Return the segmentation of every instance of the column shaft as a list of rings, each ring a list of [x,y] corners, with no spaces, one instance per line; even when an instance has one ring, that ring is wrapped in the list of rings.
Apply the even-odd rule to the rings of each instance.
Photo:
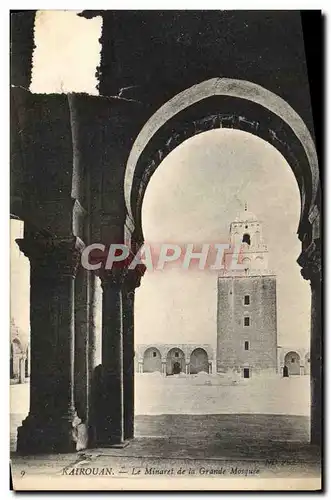
[[[88,343],[88,359],[89,381],[89,404],[88,413],[89,435],[89,446],[93,447],[96,443],[97,424],[101,406],[100,404],[102,392],[101,377],[101,365],[102,361],[101,356],[102,326],[102,292],[99,280],[93,272],[88,274],[88,302],[89,306]]]
[[[134,435],[134,290],[129,289],[125,289],[123,300],[123,348],[124,389],[124,439],[132,439]]]
[[[103,300],[102,301],[102,389],[101,398],[97,420],[96,438],[98,446],[109,446],[121,444],[124,440],[124,411],[123,366],[123,320],[122,283],[111,275],[102,277]]]
[[[317,239],[312,242],[299,257],[298,262],[302,267],[301,273],[304,278],[310,281],[311,289],[311,321],[310,366],[311,400],[311,443],[320,446],[322,434],[322,338],[322,305],[321,256],[321,242]]]
[[[31,365],[30,386],[30,413],[18,430],[18,438],[17,451],[25,453],[52,452],[68,452],[76,450],[75,429],[80,422],[75,413],[74,400],[74,278],[80,256],[75,239],[45,241],[36,239],[18,240],[21,248],[31,261],[30,281]]]
[[[75,387],[74,397],[76,410],[82,421],[86,422],[88,417],[89,389],[88,351],[89,337],[89,315],[88,292],[88,279],[87,272],[81,265],[78,269],[75,281],[75,358],[74,362],[75,372]]]
[[[312,282],[311,285],[312,294],[311,309],[311,340],[310,349],[311,371],[310,375],[311,387],[311,442],[317,445],[321,445],[321,438],[322,416],[321,410],[322,406],[322,348],[321,344],[322,340],[321,309],[321,286],[319,282]]]

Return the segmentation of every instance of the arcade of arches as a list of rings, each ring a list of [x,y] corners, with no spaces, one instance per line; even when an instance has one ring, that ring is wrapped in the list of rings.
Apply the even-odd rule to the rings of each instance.
[[[163,158],[184,140],[204,131],[222,127],[244,130],[260,137],[278,149],[293,170],[301,195],[301,214],[298,232],[303,249],[297,259],[302,275],[311,284],[311,340],[310,357],[311,395],[311,442],[319,444],[321,429],[321,251],[320,228],[321,192],[307,77],[300,57],[304,57],[303,41],[292,49],[286,38],[296,32],[302,41],[299,12],[270,12],[266,23],[262,13],[206,12],[203,25],[189,24],[190,12],[176,13],[144,13],[129,14],[101,11],[103,22],[101,61],[99,71],[99,97],[82,94],[32,94],[29,90],[33,43],[33,11],[12,13],[12,55],[11,124],[12,130],[11,213],[24,221],[24,237],[16,242],[30,261],[30,314],[31,348],[30,412],[18,431],[18,451],[29,454],[41,452],[68,452],[77,449],[72,426],[86,426],[88,431],[87,447],[117,445],[133,437],[134,397],[134,297],[144,269],[89,272],[79,266],[82,248],[92,243],[126,242],[134,253],[144,241],[141,223],[141,206],[148,182]],[[100,365],[96,352],[96,291],[102,283],[102,357]],[[150,34],[143,31],[140,16],[149,16],[150,27],[165,43],[150,45]],[[184,370],[184,357],[180,350],[177,362],[171,353],[165,360],[167,370]],[[205,365],[202,352],[198,350],[189,363],[194,371]],[[250,24],[259,28],[258,43],[243,26],[247,16]],[[237,33],[236,50],[228,40],[226,25]],[[256,55],[261,52],[261,46],[268,47],[263,53],[271,59],[261,64]],[[160,356],[146,353],[146,363],[159,363]],[[189,49],[179,35],[184,27],[190,40]],[[251,64],[244,68],[240,56],[244,52]],[[291,29],[278,33],[283,23],[290,23]],[[278,79],[274,78],[273,61],[277,61]],[[280,81],[287,82],[285,92],[278,86]],[[196,64],[183,64],[189,56]],[[122,43],[113,45],[117,36]],[[288,79],[288,67],[293,78]],[[203,30],[210,25],[216,29]]]
[[[28,341],[28,335],[19,328],[16,325],[12,318],[10,328],[10,379],[11,383],[22,383],[29,378],[30,374],[30,347]]]
[[[211,345],[189,344],[156,344],[154,345],[137,345],[136,352],[136,371],[139,373],[148,373],[159,372],[164,375],[175,375],[180,373],[189,374],[196,374],[200,372],[211,373],[215,371],[215,356]]]

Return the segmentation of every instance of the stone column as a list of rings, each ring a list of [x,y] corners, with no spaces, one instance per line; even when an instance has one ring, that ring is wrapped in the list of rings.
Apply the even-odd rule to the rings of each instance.
[[[141,272],[136,269],[132,270],[128,270],[125,278],[123,290],[123,360],[124,382],[124,439],[132,439],[134,436],[134,354],[134,307],[135,289],[140,286]]]
[[[321,411],[322,405],[322,321],[322,316],[321,280],[321,276],[319,272],[319,276],[315,276],[311,281],[312,298],[311,307],[311,342],[310,346],[311,366],[311,373],[310,377],[311,385],[311,443],[321,445],[321,439],[322,415]]]
[[[88,294],[87,288],[88,282],[87,271],[80,265],[77,271],[75,282],[75,359],[74,363],[75,367],[75,389],[74,393],[76,410],[79,417],[86,423],[88,416],[89,395],[88,350],[89,341],[88,334],[89,313]]]
[[[93,448],[96,444],[96,426],[100,411],[99,407],[102,393],[101,381],[100,377],[101,371],[101,364],[102,320],[102,293],[100,281],[94,272],[88,273],[88,285],[87,289],[88,295],[88,311],[89,315],[88,328],[88,376],[89,380],[88,419],[89,446]]]
[[[190,373],[190,363],[186,361],[185,369],[185,373],[188,374]]]
[[[134,289],[129,282],[127,282],[123,292],[123,360],[124,382],[124,439],[132,439],[134,435],[134,301],[135,293]]]
[[[75,432],[80,422],[75,412],[74,399],[74,280],[83,244],[78,238],[50,239],[31,236],[17,241],[22,251],[30,260],[30,316],[31,338],[30,410],[28,416],[18,430],[18,438],[17,451],[24,453],[71,452],[76,450]]]
[[[320,247],[315,240],[308,248],[298,259],[299,264],[303,266],[301,273],[305,279],[310,280],[311,290],[311,331],[310,354],[311,366],[310,370],[311,394],[311,444],[321,445],[321,438],[322,416],[321,410],[322,404],[322,298],[321,294],[322,290],[321,277],[321,252]]]
[[[123,284],[126,271],[123,269],[113,269],[112,271],[104,272],[100,275],[103,293],[102,296],[102,355],[101,388],[99,395],[101,399],[98,403],[98,412],[96,424],[96,443],[98,447],[120,446],[124,446],[124,388],[123,365]]]
[[[166,375],[166,361],[162,361],[162,373],[165,377]]]

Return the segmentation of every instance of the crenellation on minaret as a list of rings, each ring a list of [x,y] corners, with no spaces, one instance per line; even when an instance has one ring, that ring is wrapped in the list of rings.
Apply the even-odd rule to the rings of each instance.
[[[263,236],[263,226],[262,221],[255,216],[255,214],[247,210],[247,203],[245,203],[245,210],[240,213],[230,224],[229,237],[229,250],[225,251],[225,269],[220,273],[224,276],[249,275],[272,275],[273,273],[269,267],[269,258],[268,247]],[[236,262],[245,266],[241,269],[233,269],[232,262]]]

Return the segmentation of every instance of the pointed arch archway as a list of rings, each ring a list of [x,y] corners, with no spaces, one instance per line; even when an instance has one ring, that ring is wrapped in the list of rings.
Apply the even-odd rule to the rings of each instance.
[[[300,375],[300,356],[297,352],[293,351],[289,351],[291,352],[286,353],[284,360],[284,365],[287,367],[289,376],[290,375]]]
[[[190,356],[190,374],[196,374],[202,372],[210,373],[209,372],[209,364],[208,355],[204,348],[197,348],[192,351],[192,352]]]
[[[145,350],[143,357],[143,372],[146,373],[160,372],[161,374],[162,368],[162,364],[160,351],[155,347],[150,347]]]
[[[11,378],[18,379],[20,375],[20,361],[22,357],[22,347],[21,343],[18,338],[17,340],[16,338],[12,340],[11,345],[11,363],[10,368],[11,374]]]
[[[321,256],[320,223],[321,196],[318,160],[314,140],[305,123],[293,107],[280,96],[255,83],[243,80],[224,78],[212,78],[184,90],[162,105],[148,120],[136,138],[127,160],[124,181],[124,194],[126,209],[125,237],[126,243],[135,251],[144,243],[144,237],[142,227],[142,203],[147,186],[153,174],[167,155],[174,149],[189,138],[212,129],[225,128],[242,130],[257,136],[274,146],[283,156],[291,168],[296,179],[300,193],[301,209],[297,233],[302,245],[302,251],[297,259],[303,278],[310,281],[312,294],[311,307],[311,346],[310,351],[312,396],[311,401],[311,441],[320,443],[321,432],[321,379],[322,375],[321,364],[322,351],[321,346]]]
[[[184,90],[165,103],[150,117],[136,138],[127,160],[124,181],[124,195],[126,207],[125,241],[135,252],[144,243],[144,237],[142,227],[142,205],[146,189],[153,174],[167,155],[184,141],[200,133],[219,128],[237,129],[256,135],[276,148],[283,156],[292,170],[297,182],[300,193],[301,209],[297,233],[302,245],[302,251],[297,259],[303,278],[310,281],[312,294],[311,321],[311,384],[312,392],[311,415],[311,441],[320,443],[321,427],[321,302],[321,263],[320,218],[321,197],[318,160],[314,140],[305,123],[296,111],[282,97],[255,83],[243,80],[224,78],[212,78]]]
[[[193,86],[176,95],[151,116],[137,137],[130,152],[126,166],[124,185],[124,193],[127,210],[127,225],[135,234],[135,240],[140,243],[144,240],[141,225],[141,212],[142,202],[149,180],[164,158],[174,149],[188,138],[205,131],[220,128],[229,128],[241,130],[251,133],[270,143],[282,154],[289,164],[296,178],[301,196],[301,215],[298,231],[300,239],[304,238],[308,219],[313,217],[314,208],[319,199],[319,174],[317,154],[313,139],[307,127],[299,115],[283,98],[250,81],[222,78],[214,78]]]
[[[174,347],[168,351],[166,359],[166,375],[174,375],[185,372],[185,355],[181,348]]]

